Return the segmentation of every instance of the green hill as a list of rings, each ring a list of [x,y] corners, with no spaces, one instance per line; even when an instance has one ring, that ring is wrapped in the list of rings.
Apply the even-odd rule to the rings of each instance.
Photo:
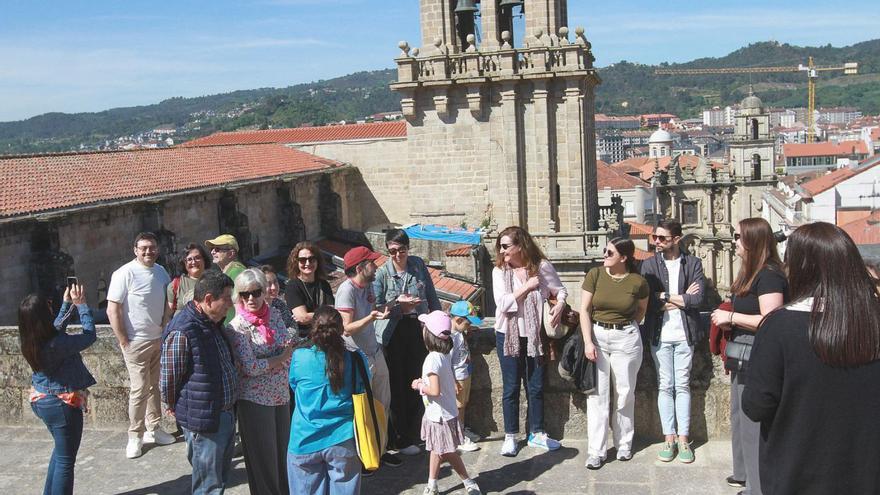
[[[175,140],[186,140],[223,130],[246,128],[292,127],[308,123],[318,125],[339,120],[355,120],[375,113],[399,109],[399,97],[388,89],[388,84],[396,79],[396,69],[387,69],[353,74],[337,78],[281,88],[265,88],[192,98],[172,98],[153,105],[112,109],[100,112],[71,114],[49,113],[21,121],[0,123],[0,153],[26,153],[95,148],[120,136],[135,135],[162,125],[172,124],[179,128]],[[803,73],[684,76],[654,76],[655,68],[709,68],[765,66],[797,66],[813,55],[816,65],[838,65],[851,61],[860,63],[858,76],[843,76],[835,72],[822,74],[818,82],[816,99],[819,106],[854,106],[866,114],[880,114],[880,43],[879,39],[844,47],[801,47],[773,42],[755,43],[719,58],[704,58],[681,64],[642,65],[624,61],[599,69],[604,83],[597,90],[596,111],[613,115],[667,112],[686,118],[699,116],[702,109],[708,106],[734,104],[744,97],[751,83],[767,106],[806,106],[806,78]]]

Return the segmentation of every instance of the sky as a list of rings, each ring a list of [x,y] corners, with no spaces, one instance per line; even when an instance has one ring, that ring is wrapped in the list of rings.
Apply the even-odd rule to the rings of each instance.
[[[401,39],[416,47],[420,45],[418,0],[225,0],[140,3],[120,0],[3,0],[0,21],[0,122],[18,120],[48,112],[99,111],[116,107],[151,104],[175,96],[188,97],[264,87],[278,87],[336,77],[358,71],[391,68]],[[719,57],[754,42],[771,40],[803,46],[845,46],[879,37],[880,15],[874,0],[847,0],[845,9],[837,2],[807,0],[719,1],[669,0],[662,2],[640,0],[606,1],[569,0],[569,26],[584,26],[600,68],[622,60],[647,64],[688,61],[703,57]]]

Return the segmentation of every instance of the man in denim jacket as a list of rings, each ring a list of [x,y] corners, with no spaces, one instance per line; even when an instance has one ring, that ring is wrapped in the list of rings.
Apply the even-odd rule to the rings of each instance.
[[[420,258],[409,255],[409,238],[405,231],[396,228],[386,233],[386,247],[390,257],[376,272],[373,288],[377,305],[386,305],[390,310],[389,319],[375,321],[376,339],[384,345],[391,386],[391,423],[390,442],[398,448],[399,454],[414,455],[419,453],[420,427],[424,409],[422,398],[410,386],[413,377],[421,376],[423,363],[427,354],[421,332],[421,324],[417,319],[418,315],[441,309],[441,305],[425,262]]]
[[[702,303],[705,291],[705,282],[702,265],[699,259],[680,249],[679,243],[682,236],[681,224],[674,220],[663,220],[655,228],[652,239],[656,251],[654,257],[642,262],[640,273],[648,280],[650,288],[649,304],[643,327],[643,336],[650,341],[658,378],[658,405],[665,441],[664,447],[658,454],[658,459],[665,462],[673,461],[677,449],[679,462],[690,463],[695,459],[688,442],[690,406],[689,376],[695,343],[701,338],[699,307]]]

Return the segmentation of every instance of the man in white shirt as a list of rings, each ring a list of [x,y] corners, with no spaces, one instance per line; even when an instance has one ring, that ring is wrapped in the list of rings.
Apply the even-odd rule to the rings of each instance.
[[[173,443],[175,438],[160,428],[161,410],[159,387],[162,321],[166,300],[166,287],[171,280],[165,269],[156,263],[159,252],[157,239],[153,233],[139,233],[135,239],[134,248],[135,259],[113,272],[107,295],[108,303],[107,311],[111,326],[120,345],[129,375],[131,385],[129,396],[129,438],[126,449],[126,457],[135,458],[141,455],[143,442],[163,445]]]
[[[695,342],[703,338],[700,326],[699,308],[703,300],[705,280],[700,260],[680,248],[682,233],[681,224],[674,220],[662,220],[656,227],[651,237],[656,251],[654,257],[643,262],[640,271],[648,282],[651,290],[644,326],[645,336],[650,342],[658,379],[658,407],[665,440],[664,446],[658,454],[658,459],[664,462],[671,461],[677,457],[680,462],[689,463],[694,462],[694,455],[689,444],[690,397],[689,378]]]

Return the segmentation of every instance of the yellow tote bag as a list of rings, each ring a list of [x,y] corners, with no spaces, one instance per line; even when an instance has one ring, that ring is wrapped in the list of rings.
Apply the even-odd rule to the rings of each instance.
[[[354,388],[357,382],[355,372],[359,375],[364,386],[364,393],[352,393],[352,398],[354,409],[354,435],[357,451],[362,463],[367,470],[375,470],[379,468],[381,456],[385,453],[385,448],[387,444],[387,422],[385,409],[381,402],[373,398],[369,376],[366,370],[365,359],[358,353],[352,353],[352,383]]]

